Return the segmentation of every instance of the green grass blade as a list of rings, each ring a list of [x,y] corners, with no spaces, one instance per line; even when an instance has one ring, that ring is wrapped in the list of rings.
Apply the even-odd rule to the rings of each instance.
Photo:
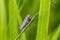
[[[9,15],[10,15],[10,22],[11,22],[10,24],[10,36],[11,38],[10,39],[15,39],[16,36],[17,36],[18,30],[19,27],[17,26],[18,24],[17,24],[17,20],[16,19],[18,19],[18,23],[19,23],[19,25],[21,25],[22,21],[20,14],[19,14],[19,10],[17,4],[15,0],[10,0],[9,2],[10,2],[10,5],[9,8],[10,8],[10,12],[9,12],[10,14]],[[25,40],[25,32],[24,35],[21,37],[22,39]],[[15,17],[18,17],[16,19],[14,19]],[[12,33],[12,29],[14,33]],[[13,24],[11,24],[12,22],[13,21]],[[14,36],[12,37],[12,35]],[[12,9],[14,9],[12,10]],[[11,16],[13,16],[11,17]],[[11,21],[11,20],[13,20]],[[13,25],[15,25],[13,26]],[[13,3],[13,4],[12,3]],[[13,6],[12,6],[13,5]],[[13,18],[12,17],[13,17]],[[15,20],[15,21],[14,20]],[[16,33],[15,33],[16,32]],[[20,40],[21,40],[21,39]]]
[[[19,13],[17,3],[16,5],[16,0],[9,0],[9,37],[10,35],[9,39],[12,40],[16,39],[15,38],[18,34],[18,20],[17,22],[18,17],[17,19],[18,15],[17,14]]]
[[[7,18],[5,6],[5,1],[4,0],[0,0],[0,40],[7,40]]]
[[[42,0],[40,1],[40,5],[39,16],[38,22],[37,35],[36,40],[48,40],[48,26],[49,22],[50,10],[50,0]]]
[[[60,32],[60,26],[59,24],[58,28],[53,31],[49,36],[50,37],[49,40],[57,40]]]
[[[53,35],[51,39],[52,40],[57,40],[60,32],[60,24],[58,28],[56,31]]]

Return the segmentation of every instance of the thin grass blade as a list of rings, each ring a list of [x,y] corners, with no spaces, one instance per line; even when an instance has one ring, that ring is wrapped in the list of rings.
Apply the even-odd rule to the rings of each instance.
[[[48,26],[49,22],[50,10],[50,0],[40,0],[40,4],[39,15],[38,23],[37,32],[36,40],[48,40]]]

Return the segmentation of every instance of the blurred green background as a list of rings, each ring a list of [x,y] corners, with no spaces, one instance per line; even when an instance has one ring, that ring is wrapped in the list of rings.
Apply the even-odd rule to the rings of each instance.
[[[33,16],[38,12],[39,12],[39,16],[38,14],[37,16],[31,23],[28,27],[22,34],[19,38],[18,40],[60,40],[60,24],[59,26],[60,22],[60,0],[0,0],[0,40],[15,40],[15,39],[17,36],[19,32],[19,28],[21,25],[27,14],[31,14]]]

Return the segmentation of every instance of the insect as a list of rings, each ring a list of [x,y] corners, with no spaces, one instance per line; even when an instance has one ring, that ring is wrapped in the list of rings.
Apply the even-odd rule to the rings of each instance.
[[[22,24],[20,28],[18,28],[22,31],[17,35],[18,36],[14,39],[17,40],[25,30],[29,25],[30,23],[31,25],[31,23],[38,14],[40,12],[38,12],[33,16],[32,16],[29,14],[27,15]]]
[[[32,17],[29,13],[24,20],[21,26],[20,25],[20,30],[23,30],[27,24],[31,21]]]

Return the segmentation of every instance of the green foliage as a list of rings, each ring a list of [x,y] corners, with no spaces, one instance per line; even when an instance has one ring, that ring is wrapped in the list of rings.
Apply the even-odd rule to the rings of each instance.
[[[32,21],[29,25],[30,26],[26,26],[29,28],[25,29],[25,30],[18,39],[19,40],[60,40],[60,24],[59,26],[60,20],[60,0],[0,0],[0,40],[15,40],[15,39],[19,34],[19,28],[21,25],[27,14],[31,14],[32,16],[32,17],[38,12],[39,13]]]

